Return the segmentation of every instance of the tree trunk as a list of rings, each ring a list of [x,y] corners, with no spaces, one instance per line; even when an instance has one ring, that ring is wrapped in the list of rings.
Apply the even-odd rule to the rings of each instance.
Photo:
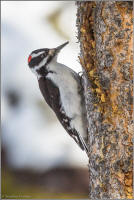
[[[84,88],[89,131],[88,136],[89,160],[89,199],[101,199],[105,198],[110,199],[132,199],[132,169],[133,157],[132,155],[133,151],[132,136],[133,132],[132,109],[133,103],[132,96],[133,85],[132,81],[133,77],[133,71],[132,67],[133,61],[132,41],[133,29],[132,17],[133,3],[129,1],[91,1],[87,2],[77,2],[77,16],[78,38],[80,45],[80,50],[81,50],[79,59],[84,71]]]

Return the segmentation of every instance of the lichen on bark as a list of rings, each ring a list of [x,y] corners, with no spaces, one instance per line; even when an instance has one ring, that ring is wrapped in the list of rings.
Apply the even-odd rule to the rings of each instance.
[[[88,122],[89,160],[89,197],[92,199],[112,198],[113,199],[133,199],[132,194],[132,178],[133,146],[132,142],[133,126],[132,114],[133,106],[132,94],[133,92],[133,71],[132,67],[133,63],[133,49],[132,45],[133,41],[133,27],[132,18],[133,2],[115,1],[100,1],[92,1],[90,2],[77,2],[77,17],[78,37],[81,52],[79,57],[85,76],[84,81],[86,106]]]

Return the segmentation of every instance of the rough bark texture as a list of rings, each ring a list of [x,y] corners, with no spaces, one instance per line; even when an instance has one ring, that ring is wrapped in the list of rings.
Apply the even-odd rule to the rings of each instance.
[[[98,2],[77,2],[77,6],[78,10],[77,15],[78,37],[80,44],[81,53],[79,58],[85,73],[85,94],[88,120],[89,140],[89,199],[101,199],[105,198],[110,199],[132,199],[132,165],[133,157],[132,155],[133,151],[132,136],[133,132],[132,109],[133,97],[132,99],[133,88],[132,90],[133,85],[132,81],[133,77],[133,71],[132,66],[133,62],[132,31],[133,31],[132,14],[133,5],[132,2],[114,2],[116,1]]]

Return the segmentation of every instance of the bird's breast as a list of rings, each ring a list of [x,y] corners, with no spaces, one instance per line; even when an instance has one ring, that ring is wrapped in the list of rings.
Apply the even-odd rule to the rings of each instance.
[[[57,73],[59,74],[48,74],[46,78],[47,78],[53,82],[59,89],[61,102],[62,106],[64,109],[66,113],[69,117],[73,117],[74,113],[77,114],[81,113],[79,111],[81,108],[81,96],[77,94],[79,94],[78,88],[78,84],[76,80],[75,80],[71,74],[69,75],[65,74],[61,74]]]

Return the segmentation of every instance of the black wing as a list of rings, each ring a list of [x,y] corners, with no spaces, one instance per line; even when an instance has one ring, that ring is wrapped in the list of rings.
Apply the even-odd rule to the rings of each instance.
[[[60,99],[60,97],[59,90],[54,83],[50,80],[44,77],[42,77],[38,80],[39,84],[39,87],[43,96],[45,99],[48,105],[55,111],[55,108],[59,109],[60,107],[60,103],[59,105]]]
[[[62,106],[61,105],[60,96],[60,92],[58,87],[50,80],[44,77],[41,77],[39,80],[39,86],[42,94],[46,101],[48,105],[52,108],[60,122],[68,133],[75,141],[81,148],[81,149],[86,151],[87,153],[87,147],[84,140],[80,134],[74,129],[71,129],[70,123],[72,119],[67,116],[66,115],[64,110]]]

